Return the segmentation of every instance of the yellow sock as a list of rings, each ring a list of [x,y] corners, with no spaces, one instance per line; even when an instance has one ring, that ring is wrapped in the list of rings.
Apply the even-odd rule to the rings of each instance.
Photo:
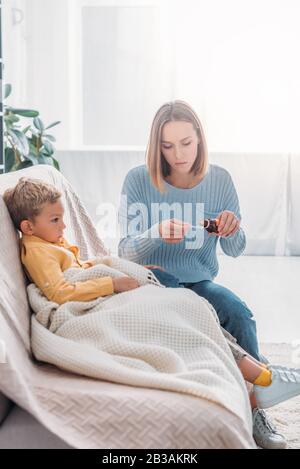
[[[271,371],[267,369],[263,369],[257,378],[255,379],[254,384],[262,386],[268,386],[271,384],[272,380],[272,375]]]

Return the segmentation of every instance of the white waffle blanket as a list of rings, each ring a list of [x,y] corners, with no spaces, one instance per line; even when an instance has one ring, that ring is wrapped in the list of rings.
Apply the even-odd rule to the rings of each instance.
[[[147,269],[130,261],[105,255],[90,269],[72,268],[63,273],[68,281],[82,281],[97,277],[109,276],[114,277],[129,275],[139,281],[140,287],[130,291],[112,295],[88,302],[68,302],[62,305],[49,301],[33,283],[28,286],[28,293],[31,306],[35,314],[32,317],[32,349],[35,357],[39,360],[53,364],[62,369],[98,379],[140,387],[155,388],[203,397],[223,406],[241,418],[251,434],[251,413],[246,386],[219,325],[215,310],[207,301],[190,290],[162,287],[151,272]]]

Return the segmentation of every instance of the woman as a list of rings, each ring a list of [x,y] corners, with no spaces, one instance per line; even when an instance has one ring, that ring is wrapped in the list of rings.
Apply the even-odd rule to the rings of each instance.
[[[245,234],[240,226],[240,212],[238,198],[230,174],[224,169],[216,165],[209,165],[207,148],[204,133],[199,119],[190,106],[180,100],[163,105],[154,116],[147,152],[147,164],[133,169],[127,174],[122,191],[122,202],[119,213],[122,230],[127,231],[127,236],[122,237],[119,244],[119,255],[142,264],[156,264],[177,278],[181,285],[194,291],[199,295],[206,298],[214,307],[219,317],[221,325],[236,338],[239,345],[255,358],[259,360],[256,326],[252,313],[245,303],[228,289],[213,282],[219,270],[216,252],[218,239],[224,253],[233,257],[239,256],[245,248],[246,242]],[[204,204],[204,218],[220,218],[219,234],[209,233],[201,228],[199,216],[201,204]],[[182,219],[186,212],[184,204],[188,204],[190,215],[189,223],[183,224],[187,219]],[[197,238],[195,242],[184,242],[187,235],[193,235]],[[165,204],[165,214],[156,210],[158,204]],[[142,213],[137,219],[137,210],[140,204],[143,208]],[[169,217],[161,221],[157,219],[158,215]],[[173,208],[174,217],[170,217],[171,211],[167,208]],[[133,230],[136,226],[139,221],[139,232]],[[188,231],[191,224],[194,229]],[[201,243],[204,234],[204,241],[201,247]]]
[[[214,282],[218,269],[216,250],[218,239],[224,253],[233,257],[239,256],[245,250],[246,240],[244,232],[240,225],[241,218],[238,197],[231,176],[227,170],[216,165],[209,164],[205,137],[200,120],[191,107],[183,101],[175,101],[162,105],[154,117],[147,149],[146,164],[132,169],[127,175],[123,185],[119,216],[121,235],[119,246],[119,255],[135,262],[154,268],[159,280],[169,282],[168,286],[178,286],[188,288],[205,298],[212,304],[224,329],[237,339],[238,344],[256,359],[260,360],[255,322],[252,313],[244,301],[227,288]],[[264,447],[280,448],[285,446],[284,438],[267,422],[265,415],[255,412],[254,416],[254,433]],[[202,218],[219,218],[220,222],[217,234],[209,233],[201,227]]]

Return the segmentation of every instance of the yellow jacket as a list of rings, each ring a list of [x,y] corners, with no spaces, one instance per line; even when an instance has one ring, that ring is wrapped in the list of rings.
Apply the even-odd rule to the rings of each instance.
[[[29,279],[33,281],[48,299],[59,304],[69,301],[90,301],[102,296],[111,295],[114,291],[112,277],[98,278],[80,282],[70,283],[65,280],[63,273],[67,268],[74,267],[88,268],[93,265],[93,261],[88,261],[84,262],[79,260],[79,248],[68,244],[66,240],[62,238],[59,243],[52,243],[35,236],[24,235],[21,239],[21,261],[24,266]]]

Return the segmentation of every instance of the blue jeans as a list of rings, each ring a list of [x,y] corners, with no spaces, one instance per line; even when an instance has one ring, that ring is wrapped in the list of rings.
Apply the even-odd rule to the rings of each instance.
[[[228,289],[209,280],[205,280],[195,283],[180,283],[177,278],[165,271],[158,269],[151,269],[161,283],[167,287],[171,287],[175,288],[182,287],[188,288],[192,290],[200,296],[205,298],[215,309],[220,321],[221,326],[237,339],[238,344],[247,352],[256,359],[260,361],[256,328],[256,323],[250,310],[244,301]]]
[[[182,284],[180,284],[178,279],[174,276],[166,271],[164,271],[160,269],[154,268],[152,268],[148,270],[150,270],[154,273],[157,278],[164,286],[174,288],[179,288],[185,286]]]

